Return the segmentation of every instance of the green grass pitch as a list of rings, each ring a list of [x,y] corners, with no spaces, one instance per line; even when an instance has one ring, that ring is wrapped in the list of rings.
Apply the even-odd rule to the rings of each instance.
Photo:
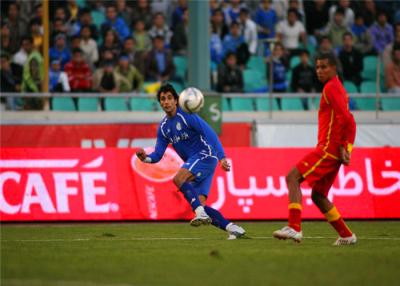
[[[1,224],[1,285],[60,286],[83,285],[89,286],[98,285],[126,286],[175,285],[203,286],[210,285],[339,285],[398,285],[400,269],[400,221],[350,221],[349,225],[360,239],[357,245],[336,247],[331,245],[335,239],[336,235],[327,222],[304,222],[303,231],[306,237],[300,245],[290,241],[279,241],[271,238],[271,234],[274,230],[283,226],[285,222],[241,222],[251,239],[227,241],[226,234],[211,226],[196,228],[190,227],[188,223],[123,223],[29,224]]]

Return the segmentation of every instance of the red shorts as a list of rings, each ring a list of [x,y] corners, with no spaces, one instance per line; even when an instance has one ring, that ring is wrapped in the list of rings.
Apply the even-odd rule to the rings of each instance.
[[[341,165],[341,163],[338,159],[333,157],[321,149],[315,149],[315,150],[306,155],[305,157],[296,164],[296,167],[313,190],[327,196],[330,189],[336,177]]]

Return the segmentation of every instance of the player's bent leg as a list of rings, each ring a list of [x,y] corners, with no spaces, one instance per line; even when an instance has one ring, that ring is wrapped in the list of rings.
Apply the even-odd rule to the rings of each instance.
[[[207,225],[211,223],[211,218],[207,214],[199,199],[198,195],[193,187],[190,182],[194,177],[192,173],[186,169],[181,168],[176,175],[173,180],[174,183],[180,190],[184,195],[185,198],[191,206],[193,211],[195,212],[195,217],[191,220],[190,224],[193,226]]]
[[[302,174],[300,172],[295,166],[289,173],[286,178],[287,185],[289,190],[289,207],[288,205],[289,212],[288,225],[279,230],[273,232],[273,237],[284,240],[288,239],[292,239],[296,242],[300,242],[303,236],[301,229],[301,218],[302,204],[301,206],[302,196],[300,186],[300,184],[303,180]]]
[[[228,232],[229,234],[228,240],[230,240],[240,238],[244,236],[246,232],[243,228],[233,223],[226,219],[225,218],[219,211],[206,205],[206,199],[207,199],[205,195],[199,195],[200,200],[207,214],[211,217],[212,221],[212,225],[223,230]]]
[[[356,235],[352,232],[346,224],[338,211],[332,202],[330,202],[328,198],[323,194],[313,189],[311,197],[313,201],[324,215],[329,223],[331,224],[334,229],[338,232],[339,236],[333,244],[334,246],[355,244],[357,241]]]

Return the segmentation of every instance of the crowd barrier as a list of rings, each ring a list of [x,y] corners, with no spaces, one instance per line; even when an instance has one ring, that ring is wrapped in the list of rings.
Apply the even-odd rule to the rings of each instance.
[[[71,148],[2,148],[0,159],[0,221],[58,221],[103,220],[107,221],[120,220],[178,220],[192,218],[192,213],[182,195],[173,184],[171,180],[183,162],[172,149],[168,149],[162,161],[154,165],[145,164],[137,160],[133,148],[111,148],[93,149]],[[208,202],[213,207],[223,212],[230,219],[256,220],[287,219],[288,191],[284,177],[294,164],[312,149],[308,148],[226,148],[227,157],[232,166],[231,172],[225,172],[218,167],[214,179]],[[350,167],[342,167],[328,196],[346,218],[367,219],[400,218],[400,148],[388,148],[354,148]],[[303,217],[307,219],[319,219],[323,218],[310,199],[311,190],[303,182]]]

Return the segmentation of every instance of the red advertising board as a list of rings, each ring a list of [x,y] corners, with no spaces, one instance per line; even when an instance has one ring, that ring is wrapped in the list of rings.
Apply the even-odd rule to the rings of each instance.
[[[0,125],[0,146],[5,147],[29,147],[33,148],[40,147],[82,147],[84,144],[87,147],[128,147],[134,145],[135,140],[155,138],[157,133],[158,124],[153,123],[147,124],[88,124],[66,125]],[[220,139],[224,146],[235,147],[249,147],[251,144],[251,123],[223,123]]]
[[[187,219],[192,216],[191,211],[181,194],[170,181],[182,162],[173,150],[169,149],[160,163],[151,165],[144,164],[136,159],[133,149],[106,148],[102,149],[56,148],[2,148],[1,152],[0,165],[0,209],[1,221],[107,220],[162,220]],[[312,149],[304,148],[299,149],[291,148],[267,149],[263,148],[225,148],[232,166],[231,172],[224,172],[218,167],[208,202],[229,218],[234,219],[285,219],[287,215],[287,190],[285,175],[299,158]],[[348,218],[400,218],[400,148],[359,148],[354,150],[350,167],[343,167],[340,171],[329,196],[344,216]],[[303,218],[323,218],[316,207],[311,203],[309,187],[305,182],[302,186],[303,192]]]

